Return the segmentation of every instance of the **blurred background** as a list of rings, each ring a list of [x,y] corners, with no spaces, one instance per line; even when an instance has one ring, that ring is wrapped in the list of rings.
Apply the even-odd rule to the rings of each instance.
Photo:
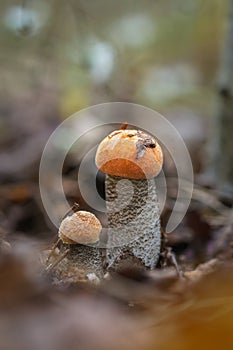
[[[225,41],[228,9],[227,2],[218,0],[156,1],[126,1],[119,3],[113,0],[79,1],[49,0],[7,1],[1,0],[0,32],[0,75],[1,79],[0,94],[0,206],[3,230],[43,235],[49,234],[48,223],[44,223],[38,188],[38,170],[41,154],[48,138],[57,125],[72,114],[90,105],[112,101],[134,102],[155,109],[169,119],[179,131],[190,151],[196,176],[204,173],[213,174],[209,170],[209,158],[214,144],[208,140],[212,137],[212,127],[216,116],[218,75]],[[79,199],[71,182],[67,180],[65,188],[68,196],[72,193],[71,202]],[[65,170],[68,180],[74,164],[70,159]],[[205,185],[212,186],[212,175],[203,181]]]
[[[233,240],[232,217],[233,143],[232,131],[233,51],[233,1],[217,0],[127,0],[123,1],[105,0],[31,0],[23,1],[1,0],[0,5],[0,286],[0,349],[57,349],[88,349],[138,349],[170,349],[171,345],[178,349],[217,349],[221,346],[231,349],[233,311],[232,304],[232,255]],[[167,244],[171,246],[186,279],[178,279],[177,271],[173,268],[171,275],[165,268],[170,265],[165,258],[160,264],[149,276],[132,271],[124,271],[122,279],[107,282],[97,290],[92,286],[52,287],[48,277],[43,278],[44,267],[38,266],[38,251],[49,247],[57,230],[48,219],[41,202],[38,183],[39,162],[45,145],[50,135],[61,122],[77,111],[95,104],[113,101],[132,102],[152,108],[166,117],[177,129],[185,141],[192,159],[195,176],[195,183],[192,203],[182,224],[167,237]],[[70,204],[78,201],[81,209],[89,209],[77,187],[77,158],[70,153],[65,162],[63,172],[63,187]],[[173,208],[177,185],[171,182],[168,186],[167,201],[161,218],[163,227]],[[200,277],[215,270],[222,261],[228,261],[231,268],[199,283]],[[166,157],[165,174],[176,175],[172,162]],[[103,177],[100,173],[97,182],[99,193],[104,196]],[[106,218],[99,213],[102,223],[106,225]],[[193,280],[198,281],[196,287],[192,287]]]

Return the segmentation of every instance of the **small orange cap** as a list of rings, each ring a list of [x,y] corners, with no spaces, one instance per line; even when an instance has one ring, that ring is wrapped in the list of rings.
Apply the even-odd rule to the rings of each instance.
[[[58,235],[64,243],[69,244],[88,244],[95,243],[99,240],[99,236],[102,230],[102,226],[100,222],[95,215],[89,212],[85,211],[78,211],[72,215],[67,217],[61,222]]]
[[[139,179],[152,178],[158,175],[162,168],[163,160],[163,155],[162,150],[157,141],[151,136],[139,130],[124,130],[120,129],[113,132],[103,139],[97,150],[95,161],[98,168],[104,173],[121,177],[135,179]]]

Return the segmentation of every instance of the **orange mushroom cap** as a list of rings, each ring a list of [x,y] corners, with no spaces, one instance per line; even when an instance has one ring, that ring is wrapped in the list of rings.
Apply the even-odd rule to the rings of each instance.
[[[89,212],[85,211],[79,211],[74,213],[74,214],[63,219],[59,228],[58,236],[62,239],[63,243],[70,244],[88,244],[95,243],[99,240],[99,236],[102,230],[102,226],[100,222],[95,215]]]
[[[95,160],[98,169],[107,174],[134,179],[149,179],[158,175],[162,168],[163,160],[163,155],[162,150],[157,141],[151,136],[139,130],[124,130],[120,129],[112,132],[106,137],[102,141],[98,147]]]

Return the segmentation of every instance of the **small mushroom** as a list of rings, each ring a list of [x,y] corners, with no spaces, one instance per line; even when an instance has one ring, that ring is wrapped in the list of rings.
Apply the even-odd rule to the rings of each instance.
[[[69,276],[73,273],[78,275],[73,278],[78,280],[79,278],[78,274],[82,275],[82,279],[89,279],[88,276],[95,274],[99,278],[103,278],[102,258],[102,254],[101,250],[98,246],[99,238],[102,228],[101,224],[94,214],[86,211],[78,211],[64,218],[61,223],[59,228],[58,237],[59,237],[53,250],[59,245],[60,247],[59,256],[53,263],[48,266],[49,270],[56,267],[62,279],[69,275]],[[61,268],[60,262],[64,262]],[[66,262],[63,261],[66,257]],[[50,253],[49,260],[51,255]]]
[[[106,258],[109,268],[117,269],[122,261],[127,260],[151,269],[155,267],[159,257],[161,244],[160,223],[160,216],[154,177],[158,175],[161,170],[163,161],[163,156],[161,148],[156,140],[151,136],[139,130],[133,130],[122,129],[114,131],[105,138],[103,140],[98,147],[95,161],[99,170],[106,174],[105,186],[109,232],[106,253]]]

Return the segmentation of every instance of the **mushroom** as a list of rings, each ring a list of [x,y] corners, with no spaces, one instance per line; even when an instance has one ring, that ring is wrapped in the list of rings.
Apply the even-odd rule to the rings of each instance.
[[[95,215],[89,212],[80,210],[63,219],[60,225],[58,235],[58,240],[52,250],[53,251],[60,244],[60,249],[59,253],[60,255],[57,260],[48,266],[48,270],[56,268],[66,257],[66,263],[63,262],[63,266],[58,268],[58,272],[63,280],[66,275],[70,275],[72,271],[77,273],[77,280],[79,272],[83,279],[84,278],[89,279],[88,275],[92,277],[94,273],[98,279],[103,277],[102,258],[102,253],[98,245],[99,237],[102,229],[102,225]],[[51,255],[50,253],[49,260],[50,259]]]
[[[150,135],[140,130],[129,130],[125,129],[115,130],[102,140],[98,147],[95,161],[99,170],[106,174],[105,183],[105,187],[108,222],[108,239],[106,253],[106,261],[109,268],[118,269],[120,262],[129,261],[151,269],[155,267],[159,257],[161,244],[160,223],[160,216],[154,177],[158,175],[162,167],[163,160],[163,156],[161,148],[156,140]]]

